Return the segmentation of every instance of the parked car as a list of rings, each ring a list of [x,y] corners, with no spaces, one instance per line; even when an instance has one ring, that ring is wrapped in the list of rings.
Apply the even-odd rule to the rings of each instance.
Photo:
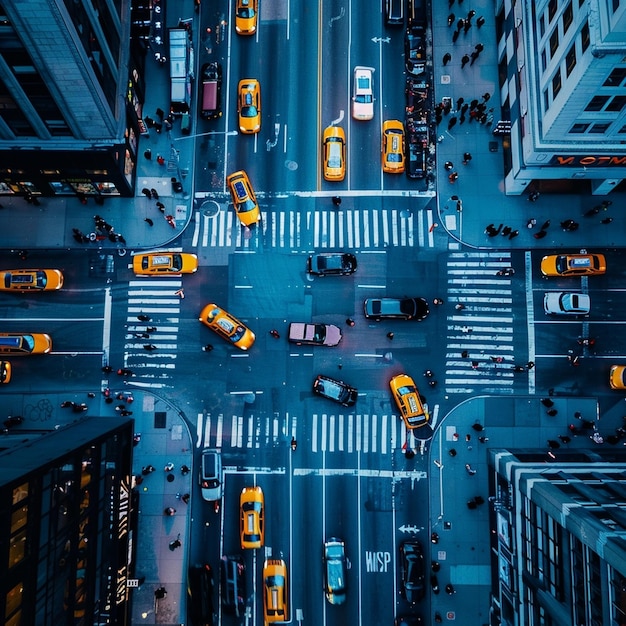
[[[420,25],[416,25],[407,29],[405,36],[405,62],[407,72],[413,76],[420,76],[425,72],[426,68],[425,37],[425,32],[424,27]]]
[[[250,487],[244,487],[240,495],[240,540],[242,549],[255,549],[264,546],[264,495],[261,487],[259,485]]]
[[[221,559],[220,564],[221,586],[221,599],[224,612],[240,617],[244,615],[245,611],[247,594],[246,589],[245,563],[243,557],[239,555],[230,556],[224,555]]]
[[[364,121],[373,119],[374,113],[373,78],[373,73],[374,69],[370,67],[358,66],[354,67],[353,85],[352,108],[352,117],[357,120]]]
[[[194,565],[188,568],[188,583],[187,587],[189,612],[194,626],[208,626],[213,624],[214,614],[213,594],[214,586],[213,573],[211,567],[207,563],[202,565]]]
[[[53,269],[11,269],[11,270],[1,270],[2,279],[0,282],[0,291],[26,291],[30,292],[43,291],[51,291],[60,289],[63,285],[64,279],[63,275],[59,270]]]
[[[386,120],[382,126],[382,144],[381,148],[383,172],[388,173],[401,174],[405,169],[405,139],[404,126],[402,122],[398,120]]]
[[[202,496],[206,501],[212,502],[221,500],[222,496],[223,483],[221,455],[220,450],[205,448],[202,453],[199,475],[199,480]]]
[[[347,568],[344,542],[336,538],[331,538],[324,543],[323,550],[323,560],[325,579],[325,594],[327,599],[330,604],[340,605],[345,602],[346,594],[346,570]]]
[[[575,276],[601,274],[606,273],[606,261],[604,255],[600,254],[560,254],[544,256],[541,262],[541,271],[544,276],[554,277],[555,276]]]
[[[340,343],[342,336],[341,330],[337,326],[329,324],[324,324],[290,323],[288,338],[289,342],[301,345],[336,346]]]
[[[400,555],[402,578],[402,586],[401,591],[406,600],[410,603],[414,604],[422,600],[425,594],[425,574],[423,550],[419,541],[415,540],[404,541],[400,546]]]
[[[326,376],[318,375],[313,384],[313,392],[316,394],[348,407],[355,405],[358,395],[358,390],[350,386],[342,381],[336,380]]]
[[[199,320],[205,325],[224,339],[242,350],[247,350],[254,344],[255,338],[255,334],[241,322],[236,318],[223,309],[214,304],[209,304],[204,307],[200,314]]]
[[[544,297],[544,310],[546,314],[573,315],[588,315],[590,311],[590,298],[588,294],[581,293],[561,292],[547,292]]]
[[[427,301],[423,298],[371,298],[364,301],[364,314],[366,318],[378,321],[385,319],[412,320],[422,321],[429,315],[429,309]]]
[[[390,382],[390,388],[395,401],[408,430],[421,427],[426,425],[429,420],[429,416],[424,407],[423,401],[413,379],[405,374],[400,374],[393,377]]]
[[[309,256],[307,263],[307,269],[308,273],[318,276],[349,275],[355,272],[357,268],[357,259],[353,254],[347,253],[321,253]]]

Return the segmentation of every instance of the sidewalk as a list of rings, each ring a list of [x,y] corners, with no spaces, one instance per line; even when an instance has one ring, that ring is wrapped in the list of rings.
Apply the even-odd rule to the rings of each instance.
[[[442,616],[444,623],[458,619],[467,624],[490,624],[489,615],[491,580],[494,569],[491,561],[489,516],[490,512],[490,478],[487,464],[489,448],[523,448],[545,450],[547,461],[548,440],[558,440],[558,435],[569,435],[568,425],[577,421],[573,416],[577,410],[591,420],[598,414],[597,401],[592,398],[552,396],[557,415],[550,417],[539,396],[517,396],[513,397],[478,397],[470,399],[455,407],[437,426],[429,451],[429,480],[431,523],[430,533],[438,533],[438,544],[431,544],[431,560],[440,562],[440,571],[436,574],[441,592],[435,596],[430,588],[433,617],[436,611]],[[596,422],[603,436],[613,433],[615,428],[622,425],[621,416]],[[582,433],[567,444],[560,443],[563,448],[587,448],[596,445]],[[484,501],[471,510],[466,503],[479,495]],[[446,594],[445,587],[450,582],[455,588],[453,596]],[[482,444],[478,437],[487,437]]]

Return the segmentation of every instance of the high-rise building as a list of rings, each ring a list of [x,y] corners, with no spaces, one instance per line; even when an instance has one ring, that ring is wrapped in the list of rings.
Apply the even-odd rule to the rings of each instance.
[[[114,195],[132,196],[139,136],[144,130],[141,120],[144,97],[144,59],[155,23],[151,7],[160,3],[156,0],[127,0],[92,0],[86,2],[71,0],[0,0],[0,194],[109,196]]]
[[[131,548],[131,500],[133,421],[127,418],[90,418],[82,419],[54,430],[34,432],[18,427],[4,436],[0,443],[0,559],[3,574],[0,581],[0,623],[9,625],[57,626],[61,624],[122,626],[130,623],[130,606],[128,585]]]
[[[505,184],[507,194],[520,194],[527,190],[578,191],[604,195],[618,188],[626,177],[626,2],[618,0],[514,0],[510,2],[499,0],[496,12],[497,37],[500,54],[500,94],[507,128],[510,119],[510,142],[505,140]]]
[[[547,624],[554,626],[619,626],[626,623],[626,451],[612,447],[599,446],[590,450],[570,450],[556,454],[526,450],[490,450],[491,496],[492,597],[492,623],[513,626]]]

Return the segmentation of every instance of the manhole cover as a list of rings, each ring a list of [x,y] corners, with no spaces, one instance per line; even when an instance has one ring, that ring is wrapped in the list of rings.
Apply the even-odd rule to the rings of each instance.
[[[213,200],[207,200],[202,203],[200,209],[206,217],[212,218],[218,215],[220,210],[220,207],[219,203]]]

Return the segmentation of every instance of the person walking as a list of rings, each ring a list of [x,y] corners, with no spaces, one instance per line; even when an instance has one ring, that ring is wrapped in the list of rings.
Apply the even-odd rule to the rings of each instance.
[[[473,66],[474,62],[478,59],[479,55],[479,53],[475,51],[472,51],[471,56],[470,54],[471,59],[470,63],[470,67]]]
[[[347,318],[346,320],[346,324],[350,327],[354,327],[355,325],[355,321],[351,318]]]
[[[165,472],[169,472],[173,471],[175,466],[174,465],[172,462],[170,462],[166,464],[164,470]]]
[[[214,348],[212,344],[207,344],[201,349],[206,352],[211,352]]]
[[[337,196],[333,196],[332,199],[332,204],[337,207],[338,207],[341,205],[342,201],[341,197]]]
[[[178,538],[170,542],[169,543],[169,548],[172,552],[173,551],[182,546],[182,543],[179,538]]]
[[[476,474],[476,470],[472,468],[470,464],[469,463],[465,465],[465,468],[468,474],[468,475],[472,476]]]
[[[387,335],[386,335],[389,340],[393,340],[394,336],[394,333],[392,332],[388,332]]]
[[[157,349],[157,346],[153,344],[144,344],[144,349],[148,351],[153,351]]]
[[[153,220],[149,218],[145,218],[144,220],[148,225],[152,227],[154,224]]]
[[[610,224],[613,220],[613,218],[612,217],[608,217],[601,220],[601,224]]]
[[[457,43],[456,42],[460,34],[460,30],[455,30],[453,34],[452,41],[453,43]]]
[[[278,339],[280,338],[280,334],[279,333],[276,329],[273,329],[269,331],[269,333],[273,338]]]
[[[467,165],[472,159],[472,157],[471,153],[467,152],[466,151],[463,155],[463,159],[462,163],[463,165]]]
[[[456,172],[451,172],[448,177],[449,178],[449,182],[453,184],[454,183],[458,180],[458,173]]]
[[[446,161],[444,164],[444,169],[447,171],[452,171],[454,167],[453,163],[450,161]]]
[[[446,52],[443,57],[442,62],[443,60],[443,65],[446,66],[448,62],[450,62],[452,58],[451,54],[448,52]]]
[[[479,30],[485,23],[485,19],[483,16],[479,16],[476,21],[476,25]]]
[[[165,507],[164,514],[167,516],[174,516],[176,513],[176,509],[175,509],[172,507],[167,507],[166,509]]]
[[[451,26],[455,21],[456,18],[454,13],[450,13],[447,19],[448,27],[452,27]]]
[[[462,69],[470,62],[470,57],[466,54],[462,57],[461,61],[461,65]]]

